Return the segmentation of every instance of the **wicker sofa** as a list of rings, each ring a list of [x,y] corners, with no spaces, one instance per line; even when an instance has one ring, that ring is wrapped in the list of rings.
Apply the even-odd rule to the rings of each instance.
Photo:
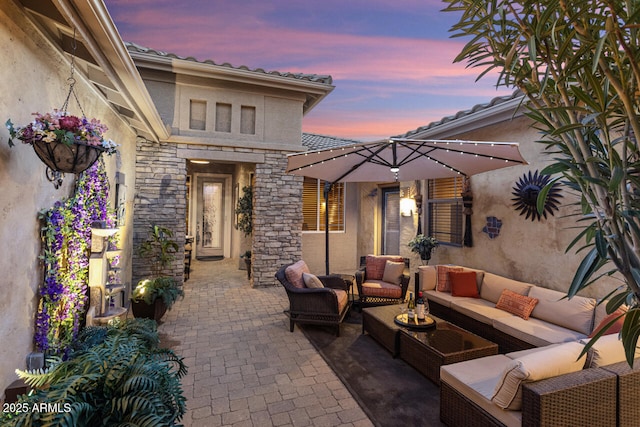
[[[624,349],[616,333],[601,337],[585,355],[581,354],[594,327],[607,322],[603,304],[597,305],[594,299],[579,297],[565,299],[563,293],[512,280],[486,272],[458,266],[453,270],[466,272],[474,270],[478,293],[477,297],[460,297],[439,288],[437,281],[444,276],[436,267],[421,267],[416,275],[416,290],[422,289],[427,298],[433,314],[474,332],[499,344],[501,354],[443,366],[441,370],[441,419],[446,425],[503,426],[557,425],[594,426],[637,425],[640,414],[634,403],[640,378],[640,369],[629,368],[625,361]],[[539,299],[527,320],[496,308],[496,300],[504,289]]]

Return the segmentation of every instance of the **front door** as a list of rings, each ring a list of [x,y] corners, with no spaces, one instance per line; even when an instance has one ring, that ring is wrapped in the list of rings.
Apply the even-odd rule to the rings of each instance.
[[[198,257],[217,256],[224,256],[224,251],[225,237],[224,228],[225,208],[224,204],[225,200],[225,180],[221,179],[201,177],[198,181],[197,191],[196,212],[196,253]]]
[[[400,253],[400,195],[398,186],[393,188],[382,188],[383,203],[382,212],[382,254],[397,255]]]

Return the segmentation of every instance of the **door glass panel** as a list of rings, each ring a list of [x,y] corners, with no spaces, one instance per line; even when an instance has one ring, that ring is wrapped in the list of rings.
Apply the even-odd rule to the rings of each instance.
[[[202,217],[202,246],[205,248],[220,248],[222,244],[221,226],[222,222],[222,183],[206,182],[203,184],[202,195],[203,204]]]

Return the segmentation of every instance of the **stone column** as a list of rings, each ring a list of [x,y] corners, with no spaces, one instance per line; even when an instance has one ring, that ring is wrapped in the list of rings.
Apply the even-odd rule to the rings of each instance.
[[[253,234],[252,287],[271,286],[277,284],[274,274],[282,264],[295,262],[301,259],[302,253],[302,188],[303,178],[285,173],[287,163],[286,154],[278,152],[265,153],[265,163],[256,164],[254,196]]]
[[[153,224],[163,226],[173,231],[173,238],[178,244],[179,249],[171,266],[165,273],[182,282],[184,275],[184,250],[186,218],[186,164],[185,160],[176,156],[177,146],[171,143],[155,143],[139,137],[137,141],[136,154],[136,174],[133,228],[134,232],[132,262],[133,272],[132,277],[134,286],[141,279],[150,275],[151,269],[148,261],[140,258],[137,253],[140,243],[147,239],[149,227]]]

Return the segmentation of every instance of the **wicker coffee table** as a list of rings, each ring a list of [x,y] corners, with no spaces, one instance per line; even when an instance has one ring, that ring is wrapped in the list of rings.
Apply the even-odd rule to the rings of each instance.
[[[420,372],[436,384],[440,384],[440,366],[486,356],[498,354],[498,345],[458,327],[450,323],[434,317],[436,321],[436,328],[426,331],[418,331],[403,329],[399,332],[399,350],[400,358]]]
[[[439,385],[440,366],[490,355],[498,354],[498,345],[436,317],[431,316],[436,322],[436,326],[424,331],[410,330],[399,325],[393,321],[400,310],[399,305],[387,305],[385,306],[371,307],[363,309],[362,333],[367,333],[384,347],[391,352],[393,357],[398,356],[432,381]]]

